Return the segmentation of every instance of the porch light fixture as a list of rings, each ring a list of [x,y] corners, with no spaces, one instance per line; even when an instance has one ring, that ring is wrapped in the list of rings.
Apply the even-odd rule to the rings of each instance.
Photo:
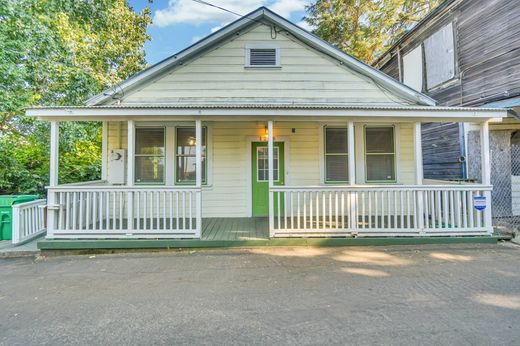
[[[269,135],[268,127],[266,125],[264,128],[264,134],[260,136],[260,141],[268,141]]]

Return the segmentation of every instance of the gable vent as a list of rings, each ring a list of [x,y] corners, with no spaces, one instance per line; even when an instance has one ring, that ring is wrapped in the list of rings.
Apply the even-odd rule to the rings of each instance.
[[[277,52],[276,48],[251,48],[249,52],[249,66],[277,66]]]

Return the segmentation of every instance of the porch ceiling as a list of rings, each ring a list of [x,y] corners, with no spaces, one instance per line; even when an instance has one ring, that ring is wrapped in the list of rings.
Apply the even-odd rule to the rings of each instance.
[[[273,103],[253,104],[234,103],[236,104],[168,104],[82,107],[49,107],[31,108],[26,111],[27,115],[46,120],[91,120],[95,121],[104,120],[149,120],[192,120],[196,119],[205,120],[236,121],[237,117],[245,118],[249,117],[253,120],[313,120],[322,121],[343,119],[347,118],[353,121],[361,117],[364,122],[392,121],[399,122],[421,121],[426,122],[481,122],[493,119],[500,119],[507,116],[507,111],[500,109],[486,108],[411,106],[390,106],[368,105],[336,104],[325,103],[318,104]]]

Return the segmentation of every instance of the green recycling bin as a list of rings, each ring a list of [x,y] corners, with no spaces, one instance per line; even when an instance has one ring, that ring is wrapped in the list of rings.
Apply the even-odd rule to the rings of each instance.
[[[38,199],[40,195],[2,195],[0,198],[0,240],[12,240],[12,205],[21,203],[28,202]]]

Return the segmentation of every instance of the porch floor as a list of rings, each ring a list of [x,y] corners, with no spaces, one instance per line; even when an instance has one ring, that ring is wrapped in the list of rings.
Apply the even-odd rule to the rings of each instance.
[[[268,217],[253,217],[251,218],[203,218],[202,223],[202,231],[201,240],[220,240],[225,241],[248,240],[265,240],[269,239],[269,232]]]

